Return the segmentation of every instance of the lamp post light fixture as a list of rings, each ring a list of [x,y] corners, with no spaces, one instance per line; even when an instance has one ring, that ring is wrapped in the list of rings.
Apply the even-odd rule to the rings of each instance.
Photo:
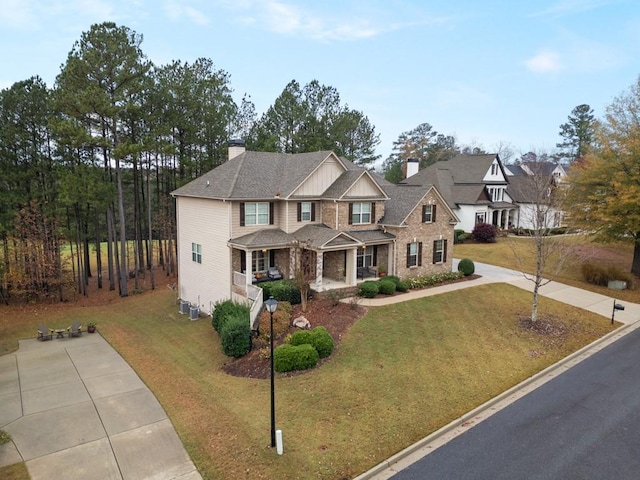
[[[270,373],[271,417],[271,447],[276,447],[275,415],[275,388],[274,379],[274,351],[273,344],[274,340],[273,323],[273,313],[276,311],[278,303],[271,295],[264,303],[265,307],[270,314]]]
[[[611,322],[612,326],[614,323],[614,318],[616,310],[624,311],[625,310],[625,306],[616,302],[615,298],[614,300],[612,313]]]

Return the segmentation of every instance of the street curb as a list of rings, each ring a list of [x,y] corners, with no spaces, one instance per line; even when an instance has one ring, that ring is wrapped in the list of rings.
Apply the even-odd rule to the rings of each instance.
[[[598,339],[541,371],[535,374],[458,418],[434,432],[397,453],[365,472],[357,476],[352,480],[371,480],[400,461],[433,442],[433,441],[478,416],[479,413],[484,412],[524,388],[557,370],[593,349],[607,343],[611,343],[619,338],[612,337],[621,337],[640,327],[640,320],[629,324],[624,324],[617,329]],[[581,359],[581,361],[589,357],[595,351]]]

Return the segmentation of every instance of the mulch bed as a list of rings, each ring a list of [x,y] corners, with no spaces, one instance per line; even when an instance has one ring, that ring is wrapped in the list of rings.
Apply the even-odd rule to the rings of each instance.
[[[334,351],[338,348],[343,336],[354,323],[366,313],[367,309],[361,305],[341,302],[337,304],[329,299],[314,299],[308,302],[306,313],[302,313],[300,305],[295,305],[292,316],[292,320],[302,315],[310,322],[311,327],[324,326],[334,340]],[[268,356],[262,355],[259,348],[254,348],[246,355],[237,359],[231,359],[222,367],[223,371],[233,376],[263,379],[270,377],[270,364]],[[468,281],[480,278],[480,275],[475,274],[467,277],[440,283],[437,286]],[[274,348],[281,344],[286,335],[296,331],[297,327],[291,326],[284,335],[274,339]],[[285,375],[293,375],[303,373],[303,372],[290,372]],[[405,293],[396,292],[394,296],[404,295]],[[330,359],[320,360],[319,364]]]

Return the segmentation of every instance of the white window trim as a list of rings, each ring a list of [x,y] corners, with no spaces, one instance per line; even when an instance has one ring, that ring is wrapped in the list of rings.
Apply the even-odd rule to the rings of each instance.
[[[413,268],[418,266],[419,246],[419,242],[411,242],[410,245],[410,252],[409,256],[407,260],[407,264],[409,265],[409,268]],[[415,253],[412,252],[415,250]],[[414,261],[411,260],[413,259]]]
[[[356,225],[359,224],[371,224],[372,206],[371,202],[354,202],[352,205],[352,224]],[[368,215],[368,220],[364,222],[363,218]],[[368,208],[362,208],[366,206]],[[368,209],[368,211],[362,211]],[[358,221],[355,221],[357,217]],[[357,208],[358,211],[356,211],[356,206]]]
[[[433,204],[429,204],[425,206],[425,212],[424,216],[425,218],[424,223],[433,223]]]
[[[192,242],[192,262],[201,264],[202,262],[202,245],[194,242]]]
[[[301,215],[300,217],[302,222],[311,221],[312,213],[312,203],[310,202],[301,202]]]
[[[270,221],[269,217],[270,211],[270,206],[269,202],[245,202],[244,218],[244,222],[245,226],[265,225],[269,225]],[[256,208],[254,212],[248,211],[252,208]],[[266,212],[260,210],[265,210],[266,208]]]
[[[444,241],[445,240],[442,239],[438,240],[434,240],[434,257],[438,256],[439,254],[439,260],[435,261],[434,264],[437,264],[444,263]]]

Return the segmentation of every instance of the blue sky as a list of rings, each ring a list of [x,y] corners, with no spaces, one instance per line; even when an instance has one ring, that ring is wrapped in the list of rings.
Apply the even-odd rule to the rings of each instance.
[[[199,57],[211,58],[217,68],[228,72],[237,103],[245,93],[250,94],[259,114],[265,111],[293,78],[303,85],[314,79],[338,89],[342,102],[367,115],[382,138],[377,152],[385,159],[399,134],[427,121],[440,133],[456,136],[459,144],[476,144],[493,151],[501,143],[510,144],[517,153],[531,150],[553,152],[560,127],[575,106],[587,102],[600,118],[611,101],[637,80],[640,70],[640,5],[637,0],[543,0],[528,2],[513,0],[478,1],[468,0],[431,1],[427,0],[159,0],[2,0],[0,11],[0,89],[38,74],[51,87],[74,42],[93,24],[109,20],[128,27],[145,37],[141,49],[156,65],[176,59],[191,62]]]

